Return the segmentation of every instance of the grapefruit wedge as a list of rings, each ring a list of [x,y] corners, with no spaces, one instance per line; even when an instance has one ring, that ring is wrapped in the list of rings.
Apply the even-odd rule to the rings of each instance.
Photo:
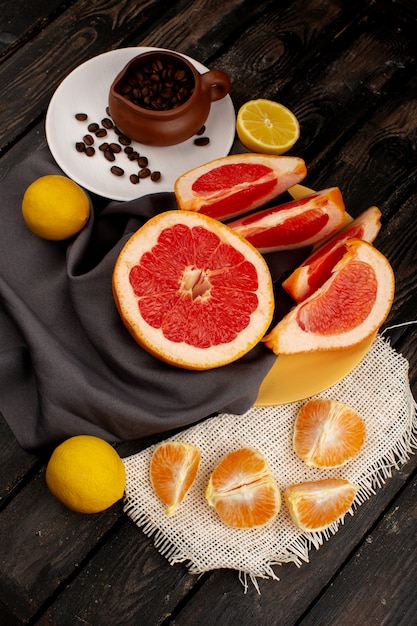
[[[300,248],[310,246],[326,239],[340,229],[343,223],[345,212],[344,202],[339,188],[335,187],[320,191],[304,198],[292,201],[267,209],[259,211],[228,223],[230,227],[246,239],[262,253]]]
[[[261,206],[285,191],[305,178],[307,172],[304,161],[297,157],[275,156],[246,153],[247,154],[231,155],[217,159],[185,173],[176,180],[174,190],[178,206],[182,210],[199,212],[220,220],[228,219]]]
[[[330,278],[311,296],[293,308],[264,338],[264,342],[276,354],[294,354],[315,351],[346,349],[358,344],[376,332],[387,317],[394,297],[394,273],[386,257],[370,244],[361,240],[353,239],[346,242],[347,252],[335,267]]]
[[[126,243],[115,264],[112,283],[115,302],[124,323],[138,343],[156,357],[173,365],[189,369],[202,370],[222,366],[244,355],[261,340],[271,322],[274,306],[272,282],[268,267],[261,254],[246,241],[221,222],[201,214],[175,210],[161,213],[144,224]]]
[[[346,243],[348,239],[361,239],[370,243],[374,241],[381,227],[381,211],[373,205],[352,222],[346,226],[318,248],[297,268],[290,275],[281,285],[296,302],[301,302],[311,295],[329,278],[334,267],[346,252]]]

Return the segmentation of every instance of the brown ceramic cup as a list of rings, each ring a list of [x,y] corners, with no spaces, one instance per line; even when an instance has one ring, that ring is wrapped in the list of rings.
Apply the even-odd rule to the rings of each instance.
[[[177,53],[161,50],[155,50],[140,54],[129,62],[116,77],[111,86],[109,94],[109,108],[112,119],[119,130],[132,139],[146,145],[157,146],[166,146],[178,144],[190,138],[200,130],[207,120],[212,102],[222,99],[230,92],[230,81],[227,74],[219,70],[210,70],[201,74],[190,61]],[[138,104],[132,101],[130,94],[126,96],[133,73],[142,77],[144,64],[147,68],[156,62],[155,67],[177,67],[180,75],[184,72],[187,76],[186,85],[189,96],[181,103],[169,104],[165,110],[158,110],[149,105]]]

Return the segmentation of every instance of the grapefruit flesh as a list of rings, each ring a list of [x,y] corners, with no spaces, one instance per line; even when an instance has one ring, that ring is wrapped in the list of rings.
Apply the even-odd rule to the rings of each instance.
[[[386,257],[367,242],[355,239],[346,242],[347,252],[335,267],[331,276],[323,285],[308,298],[294,307],[264,338],[265,343],[277,354],[294,354],[314,351],[335,350],[353,347],[374,334],[385,320],[390,310],[394,295],[394,274]]]
[[[229,363],[244,355],[261,340],[271,321],[274,308],[272,281],[266,262],[255,248],[225,225],[202,214],[168,210],[151,219],[132,236],[120,253],[113,272],[113,289],[115,301],[123,321],[137,342],[155,356],[173,365],[190,369],[208,369]]]
[[[206,497],[208,504],[216,510],[223,523],[234,528],[252,528],[261,527],[269,524],[274,520],[280,509],[281,503],[281,498],[278,486],[270,471],[265,458],[258,450],[251,448],[243,448],[233,451],[228,454],[220,461],[211,474],[206,491]]]
[[[305,163],[301,158],[252,154],[238,154],[217,159],[185,173],[176,180],[174,190],[178,206],[182,210],[199,212],[220,220],[225,220],[259,207],[282,193],[303,179],[307,173]]]
[[[346,252],[346,242],[350,239],[361,239],[370,243],[374,241],[381,227],[380,219],[381,213],[377,207],[370,207],[357,218],[319,247],[297,268],[290,275],[281,285],[296,302],[301,302],[314,293],[331,275],[333,269]]]
[[[228,223],[230,227],[244,237],[262,253],[299,248],[313,245],[327,238],[333,234],[342,226],[345,214],[345,209],[341,191],[337,188],[330,188],[301,199],[289,202],[267,209],[256,212],[250,215]]]

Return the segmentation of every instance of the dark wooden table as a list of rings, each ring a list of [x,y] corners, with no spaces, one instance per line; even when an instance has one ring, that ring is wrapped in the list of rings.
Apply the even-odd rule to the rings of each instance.
[[[347,208],[354,216],[376,203],[384,215],[377,247],[389,258],[396,275],[396,297],[386,327],[417,319],[417,7],[413,0],[50,0],[0,1],[0,177],[45,143],[44,118],[50,98],[61,81],[76,66],[102,52],[125,46],[146,45],[166,47],[186,53],[209,66],[225,70],[232,80],[232,98],[236,108],[249,99],[259,97],[275,99],[289,106],[300,119],[301,135],[295,152],[308,163],[308,185],[317,189],[335,185],[341,187]],[[251,585],[245,595],[235,571],[214,571],[200,577],[190,575],[184,565],[171,566],[123,512],[121,502],[102,514],[87,517],[67,511],[49,493],[44,483],[45,458],[22,450],[0,415],[0,623],[9,626],[14,624],[61,625],[90,624],[95,626],[172,624],[261,625],[417,625],[416,473],[417,455],[413,457],[324,545],[299,569],[289,563],[278,570],[280,581],[260,580],[260,596]],[[412,391],[417,398],[417,326],[405,325],[388,331],[393,346],[409,360]],[[147,440],[118,446],[121,455],[137,451],[149,444]]]

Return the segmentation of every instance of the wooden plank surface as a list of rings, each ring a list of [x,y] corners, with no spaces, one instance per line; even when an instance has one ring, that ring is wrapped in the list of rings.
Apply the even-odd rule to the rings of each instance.
[[[417,48],[417,19],[409,0],[392,1],[296,0],[289,2],[238,0],[226,3],[215,0],[76,1],[46,3],[37,0],[25,14],[20,1],[3,10],[0,31],[15,34],[0,41],[0,78],[3,88],[0,100],[0,177],[45,143],[43,121],[48,102],[59,82],[76,66],[99,53],[125,45],[152,45],[176,49],[230,74],[235,108],[251,97],[271,97],[293,108],[301,124],[301,138],[293,152],[306,159],[309,173],[306,183],[317,189],[340,184],[348,210],[353,216],[375,203],[383,212],[383,224],[376,246],[391,260],[397,279],[395,302],[386,325],[394,346],[409,359],[412,390],[417,397],[417,340],[415,326],[389,327],[416,320],[416,178]],[[169,566],[147,537],[122,513],[121,503],[97,516],[81,516],[68,511],[51,497],[44,482],[45,457],[23,452],[0,415],[0,624],[72,625],[77,624],[223,624],[227,625],[324,624],[412,624],[416,609],[415,497],[417,456],[413,456],[355,515],[299,569],[290,564],[276,569],[281,581],[259,581],[260,595],[250,584],[246,595],[235,571],[216,571],[196,578],[182,565]],[[122,456],[144,448],[153,439],[119,446]]]

